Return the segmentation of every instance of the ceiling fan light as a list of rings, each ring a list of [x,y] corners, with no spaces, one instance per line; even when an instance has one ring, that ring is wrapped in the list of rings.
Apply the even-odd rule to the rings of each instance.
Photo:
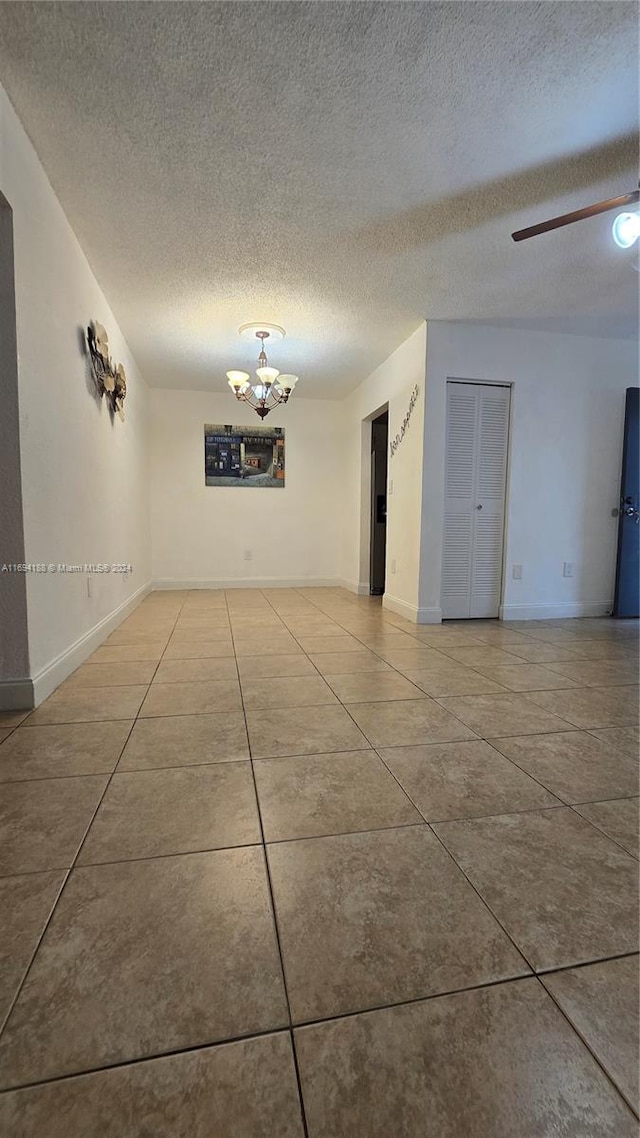
[[[615,217],[612,226],[612,234],[615,242],[621,249],[627,249],[633,246],[640,236],[640,213],[622,212]]]
[[[278,369],[268,366],[256,368],[256,376],[266,385],[271,385],[278,377],[280,373],[279,373]]]

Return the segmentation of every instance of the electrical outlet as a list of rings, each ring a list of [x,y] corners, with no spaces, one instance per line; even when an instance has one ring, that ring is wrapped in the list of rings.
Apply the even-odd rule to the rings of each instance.
[[[245,561],[250,561],[253,559],[253,555],[252,550],[248,549],[245,549],[244,552],[243,556]]]
[[[87,576],[86,580],[87,592],[87,597],[90,598],[92,597],[92,580],[91,576]]]
[[[512,569],[512,578],[515,580],[522,580],[522,564],[513,564]]]
[[[392,574],[396,574],[396,560],[392,558],[390,565],[390,570]]]
[[[574,578],[574,563],[570,562],[564,562],[563,569],[563,577],[568,578]]]

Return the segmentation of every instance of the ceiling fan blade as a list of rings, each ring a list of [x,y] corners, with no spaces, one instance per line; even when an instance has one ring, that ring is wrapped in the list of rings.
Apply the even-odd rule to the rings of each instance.
[[[518,242],[529,238],[611,210],[620,209],[638,202],[640,198],[640,190],[635,190],[630,193],[596,203],[592,205],[512,233],[513,240]]]

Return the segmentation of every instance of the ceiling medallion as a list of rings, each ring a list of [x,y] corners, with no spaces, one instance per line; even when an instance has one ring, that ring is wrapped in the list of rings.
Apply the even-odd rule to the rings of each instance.
[[[256,333],[260,331],[265,331],[269,333],[269,340],[271,344],[279,341],[285,339],[285,330],[280,326],[273,324],[262,322],[259,323],[252,322],[241,325],[238,331],[241,338],[250,342],[255,342]]]
[[[275,342],[284,338],[286,332],[280,326],[262,323],[249,323],[241,326],[239,330],[241,337],[258,343],[260,350],[257,361],[256,376],[258,382],[251,382],[249,373],[232,369],[226,373],[229,384],[237,399],[248,403],[262,420],[276,406],[287,402],[298,380],[296,375],[282,375],[276,368],[269,366],[265,346],[267,342]]]

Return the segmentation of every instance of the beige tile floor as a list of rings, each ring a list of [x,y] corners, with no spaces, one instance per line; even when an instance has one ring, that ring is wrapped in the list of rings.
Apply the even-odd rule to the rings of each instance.
[[[152,593],[54,694],[33,713],[0,713],[0,1133],[7,1138],[421,1138],[627,1138],[637,1134],[638,1089],[638,774],[637,623],[598,619],[528,622],[469,621],[418,627],[382,609],[379,601],[332,589],[237,590]]]

